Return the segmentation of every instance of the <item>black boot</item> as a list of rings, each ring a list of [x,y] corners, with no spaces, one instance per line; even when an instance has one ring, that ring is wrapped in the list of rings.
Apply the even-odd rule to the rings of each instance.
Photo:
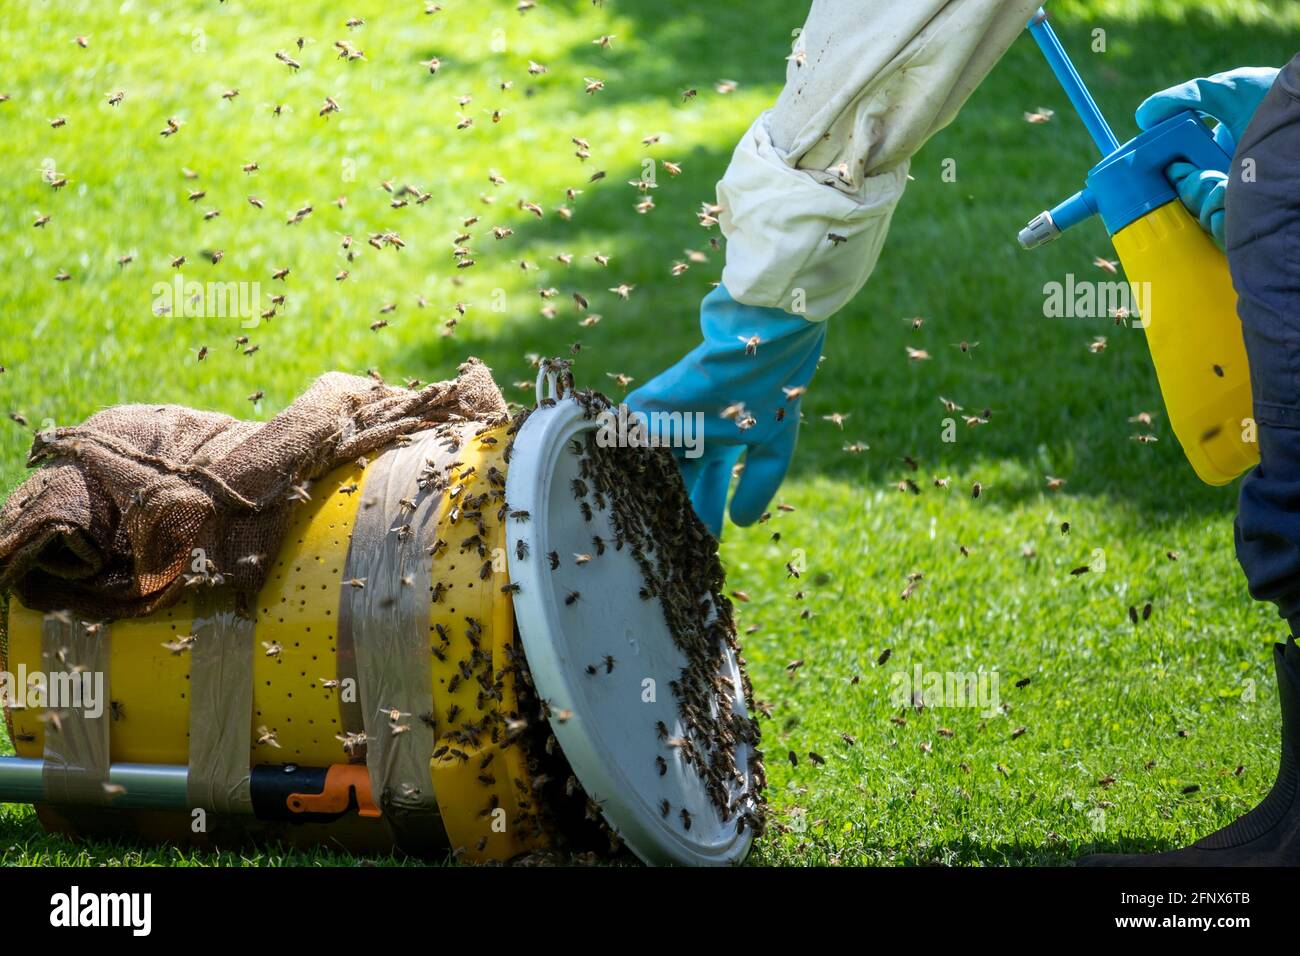
[[[1187,848],[1154,854],[1091,854],[1076,861],[1077,866],[1165,867],[1274,866],[1300,866],[1300,725],[1300,649],[1292,638],[1286,645],[1276,644],[1274,653],[1282,715],[1280,767],[1273,788],[1259,805],[1226,827],[1209,835]]]

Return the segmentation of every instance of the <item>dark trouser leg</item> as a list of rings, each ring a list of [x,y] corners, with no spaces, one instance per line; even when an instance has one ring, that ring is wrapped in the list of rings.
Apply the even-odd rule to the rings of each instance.
[[[1284,69],[1238,143],[1226,200],[1226,245],[1250,367],[1261,460],[1259,466],[1243,479],[1235,533],[1238,557],[1255,599],[1274,601],[1295,632],[1300,631],[1300,53]]]

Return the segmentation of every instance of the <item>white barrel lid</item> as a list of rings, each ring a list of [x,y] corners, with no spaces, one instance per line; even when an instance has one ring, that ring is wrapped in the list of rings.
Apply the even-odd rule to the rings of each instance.
[[[579,475],[579,457],[569,440],[600,426],[573,397],[556,395],[556,375],[545,366],[538,380],[538,404],[515,436],[506,485],[509,570],[518,629],[537,692],[549,707],[551,729],[585,792],[598,804],[605,821],[643,862],[654,865],[722,865],[743,861],[752,843],[752,826],[738,830],[735,814],[724,822],[696,771],[656,732],[659,721],[666,725],[669,738],[687,736],[670,682],[678,679],[687,661],[671,635],[658,597],[642,600],[643,575],[629,548],[615,550],[611,512],[590,499],[593,520],[585,521],[570,486]],[[732,683],[735,712],[746,714],[741,672],[732,650],[726,649],[721,676]],[[750,792],[749,745],[737,743],[735,762]],[[596,556],[592,538],[598,535],[608,543],[603,555]],[[551,403],[543,404],[543,382],[549,382]],[[560,566],[552,572],[549,552],[557,552]],[[578,565],[575,554],[591,554],[591,561]],[[663,758],[668,770],[662,774],[656,758]],[[680,811],[689,812],[689,828]]]

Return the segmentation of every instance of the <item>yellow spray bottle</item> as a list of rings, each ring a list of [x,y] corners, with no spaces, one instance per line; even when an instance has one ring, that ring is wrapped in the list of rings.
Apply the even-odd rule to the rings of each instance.
[[[1085,188],[1051,210],[1039,214],[1019,233],[1020,244],[1029,249],[1055,238],[1064,229],[1100,214],[1123,266],[1134,302],[1143,303],[1138,326],[1144,329],[1172,429],[1197,475],[1211,485],[1225,485],[1257,462],[1249,371],[1226,258],[1179,201],[1164,172],[1172,162],[1185,161],[1201,168],[1227,172],[1231,159],[1214,141],[1211,131],[1192,110],[1179,114],[1120,145],[1101,114],[1040,8],[1028,26],[1104,158],[1088,173]]]

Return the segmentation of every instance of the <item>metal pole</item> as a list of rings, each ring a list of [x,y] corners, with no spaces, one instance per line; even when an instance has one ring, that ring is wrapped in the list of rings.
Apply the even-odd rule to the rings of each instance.
[[[1028,28],[1103,157],[1108,156],[1120,147],[1118,141],[1048,21],[1046,11],[1041,6],[1028,23]]]
[[[125,789],[108,800],[111,806],[124,809],[179,810],[189,809],[187,794],[188,767],[184,765],[169,765],[121,763],[110,766],[109,783]],[[45,801],[44,760],[14,757],[0,757],[0,803],[39,803]]]

